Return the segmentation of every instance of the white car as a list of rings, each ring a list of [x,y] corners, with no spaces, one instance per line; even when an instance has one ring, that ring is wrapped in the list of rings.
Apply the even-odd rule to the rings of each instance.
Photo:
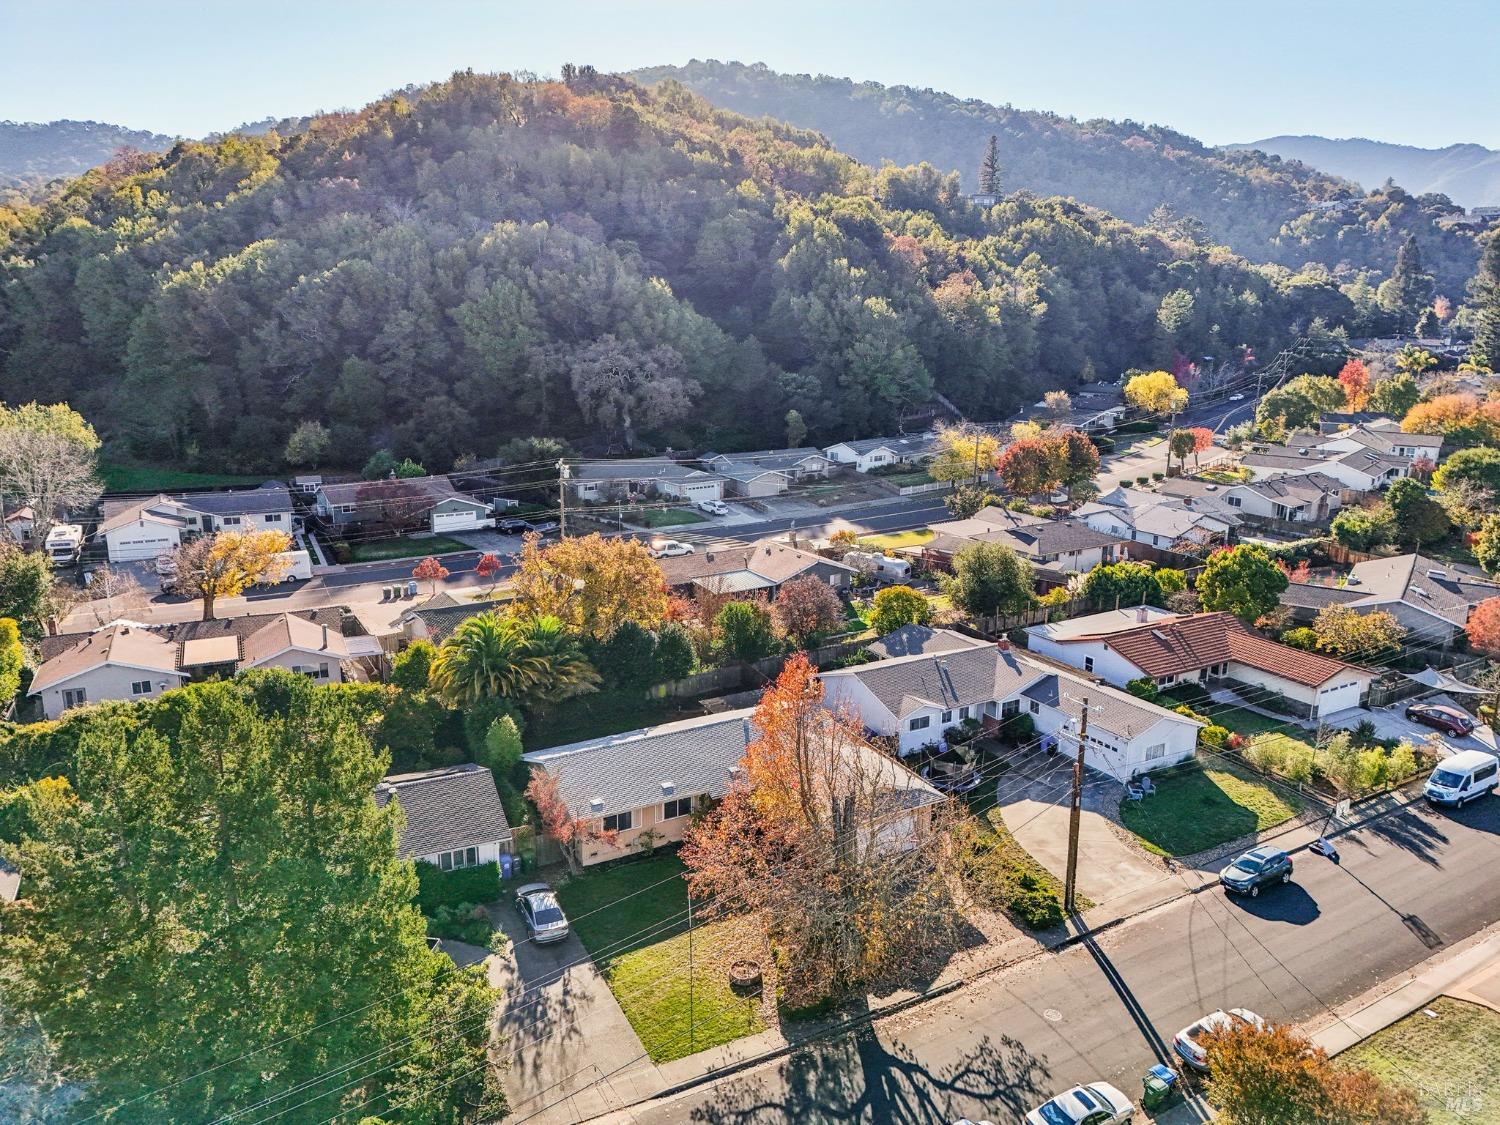
[[[697,507],[702,511],[708,514],[716,516],[727,516],[730,510],[722,500],[708,499],[698,502]]]
[[[651,556],[656,559],[685,555],[694,553],[695,548],[690,544],[674,540],[657,540],[652,542],[648,549]]]
[[[1173,1040],[1173,1046],[1177,1054],[1195,1070],[1205,1072],[1209,1070],[1208,1052],[1202,1041],[1209,1032],[1226,1030],[1235,1025],[1248,1025],[1264,1031],[1267,1025],[1262,1017],[1247,1009],[1235,1008],[1227,1011],[1217,1010],[1205,1016],[1177,1033]]]
[[[1075,1086],[1028,1113],[1025,1119],[1027,1125],[1108,1125],[1132,1119],[1134,1106],[1125,1094],[1109,1083],[1097,1082],[1087,1085]]]
[[[1236,393],[1228,397],[1230,402],[1239,402],[1244,400],[1246,396],[1242,393]]]

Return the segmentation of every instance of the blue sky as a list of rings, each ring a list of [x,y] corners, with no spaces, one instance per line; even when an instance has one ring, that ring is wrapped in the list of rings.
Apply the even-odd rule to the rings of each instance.
[[[455,69],[555,71],[567,60],[613,70],[700,57],[764,62],[772,67],[932,88],[1025,108],[1166,124],[1215,144],[1287,133],[1357,136],[1434,147],[1463,140],[1500,148],[1500,69],[1492,64],[1500,33],[1500,4],[1477,1],[1427,5],[1373,0],[1120,0],[948,3],[686,0],[252,0],[0,0],[0,24],[7,42],[0,71],[0,120],[96,119],[173,134],[199,135],[250,120],[359,106],[395,87],[443,78]]]

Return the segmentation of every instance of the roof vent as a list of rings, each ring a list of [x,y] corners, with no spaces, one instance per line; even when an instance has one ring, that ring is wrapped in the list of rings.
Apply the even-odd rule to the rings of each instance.
[[[1306,447],[1298,448],[1298,454],[1301,456],[1309,456],[1309,451]]]
[[[1435,579],[1446,579],[1448,576],[1446,570],[1436,569],[1431,569],[1427,572],[1429,577]]]
[[[1361,580],[1352,574],[1346,579],[1346,585],[1357,586],[1361,584]]]
[[[741,766],[737,765],[732,765],[728,767],[728,773],[731,779],[737,779],[743,774],[743,770]]]
[[[670,796],[674,794],[675,790],[675,783],[670,780],[664,780],[660,783],[663,796]]]
[[[711,552],[707,552],[705,556],[706,561],[710,563],[714,562],[714,554]]]
[[[597,813],[602,812],[604,805],[604,800],[600,797],[595,797],[590,800],[590,807],[591,811]]]

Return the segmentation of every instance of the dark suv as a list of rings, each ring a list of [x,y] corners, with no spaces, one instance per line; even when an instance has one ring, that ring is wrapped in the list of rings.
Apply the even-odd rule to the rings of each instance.
[[[1293,865],[1290,855],[1278,849],[1269,847],[1257,847],[1243,854],[1220,872],[1220,881],[1227,891],[1258,896],[1262,886],[1275,883],[1287,883],[1292,879]]]

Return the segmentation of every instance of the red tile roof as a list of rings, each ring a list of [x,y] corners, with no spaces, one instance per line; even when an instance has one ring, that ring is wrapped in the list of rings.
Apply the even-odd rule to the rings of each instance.
[[[1101,641],[1151,677],[1179,675],[1231,660],[1314,688],[1353,666],[1325,656],[1282,645],[1257,635],[1230,613],[1218,612],[1183,617],[1171,622],[1143,625],[1116,632],[1081,636],[1062,643]]]

